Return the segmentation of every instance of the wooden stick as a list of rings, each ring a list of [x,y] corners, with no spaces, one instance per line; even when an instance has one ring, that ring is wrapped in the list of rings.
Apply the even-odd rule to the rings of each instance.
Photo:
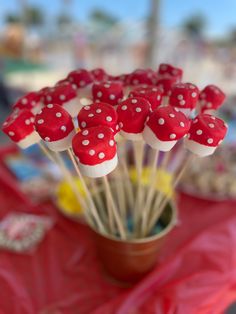
[[[103,224],[101,221],[99,216],[95,205],[91,195],[84,180],[83,176],[82,176],[77,163],[71,150],[71,148],[70,147],[67,151],[70,158],[78,176],[81,182],[83,188],[85,192],[90,205],[90,209],[93,216],[96,222],[98,227],[101,232],[105,233],[105,229]]]
[[[126,180],[127,185],[126,186],[127,200],[126,204],[127,203],[130,210],[131,211],[133,210],[134,202],[134,193],[132,183],[130,177],[129,171],[127,165],[127,164],[123,159],[122,157],[119,159],[124,173],[124,176]]]
[[[106,184],[105,185],[105,181],[103,179],[104,191],[105,191],[106,205],[107,210],[108,218],[109,231],[113,234],[115,234],[116,230],[115,222],[114,219],[113,212],[111,204],[111,198],[113,201],[112,193],[110,197],[109,191]]]
[[[126,239],[126,233],[124,227],[120,218],[115,204],[113,199],[109,183],[107,177],[108,176],[105,176],[101,178],[103,178],[104,184],[106,188],[107,194],[108,192],[108,196],[110,199],[110,206],[112,210],[115,220],[118,229],[121,237],[122,239]]]
[[[155,210],[154,214],[151,218],[149,223],[148,224],[147,230],[146,234],[148,234],[152,229],[161,215],[167,204],[169,200],[169,194],[167,194],[163,199],[159,201],[159,204],[156,204],[156,201],[154,207],[159,209],[157,210]],[[179,172],[173,184],[173,189],[177,186],[183,175],[186,170],[191,163],[195,158],[196,156],[192,154],[190,154],[185,162],[183,166]],[[157,207],[155,206],[159,206],[159,208]]]
[[[56,163],[56,162],[51,153],[41,141],[38,143],[38,145],[43,153],[44,153],[49,160],[55,163]]]
[[[120,211],[122,220],[124,225],[126,225],[127,218],[126,207],[125,190],[125,186],[123,182],[122,181],[122,175],[120,167],[119,168],[119,164],[115,171],[116,174],[116,178],[114,179],[115,187],[117,195],[117,199],[119,206]]]

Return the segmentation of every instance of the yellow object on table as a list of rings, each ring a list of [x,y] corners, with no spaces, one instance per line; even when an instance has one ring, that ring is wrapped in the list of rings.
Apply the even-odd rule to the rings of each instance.
[[[83,209],[81,205],[78,201],[73,191],[68,183],[64,181],[62,181],[59,185],[57,190],[56,193],[57,204],[61,211],[68,215],[77,216],[81,216],[83,212]],[[85,196],[85,192],[79,179],[74,179],[80,193],[84,198]]]
[[[164,195],[168,195],[168,197],[172,197],[173,195],[173,188],[172,183],[173,177],[172,173],[171,173],[161,168],[157,170],[156,179],[156,189],[163,193]],[[150,174],[151,168],[147,167],[144,167],[142,173],[142,179],[141,181],[142,185],[146,186],[151,183],[150,182]],[[135,167],[130,168],[130,176],[133,183],[137,182],[137,172]]]

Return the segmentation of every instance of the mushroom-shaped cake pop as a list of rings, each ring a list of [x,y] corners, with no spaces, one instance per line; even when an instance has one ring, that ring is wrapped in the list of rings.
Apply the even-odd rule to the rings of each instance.
[[[9,136],[12,141],[13,141],[19,146],[24,149],[40,141],[40,137],[39,136],[35,130],[34,125],[34,117],[33,113],[26,109],[18,111],[12,113],[6,120],[3,124],[2,129],[5,134]]]
[[[112,81],[117,81],[122,82],[123,86],[125,86],[125,87],[129,85],[129,80],[130,74],[120,74],[122,75],[117,75],[115,76],[109,75],[109,80]]]
[[[155,85],[157,81],[157,76],[155,72],[153,70],[149,69],[137,69],[129,75],[129,80],[128,78],[129,84],[130,85],[135,86],[142,85],[146,86],[151,85]]]
[[[156,85],[163,90],[163,96],[167,97],[170,96],[172,89],[172,88],[177,81],[176,77],[168,77],[159,79],[158,80]]]
[[[36,130],[40,136],[50,149],[54,151],[63,151],[71,147],[71,142],[73,137],[75,133],[74,126],[72,120],[72,118],[67,111],[60,106],[55,104],[49,104],[40,111],[35,118],[35,126]]]
[[[133,141],[142,140],[142,134],[147,118],[150,113],[151,107],[150,109],[150,104],[146,99],[138,97],[133,97],[125,100],[120,103],[117,109],[118,118],[119,126],[121,130],[121,134],[127,139]]]
[[[94,81],[102,82],[103,81],[107,81],[109,78],[108,74],[106,73],[104,69],[101,68],[98,68],[91,70],[91,73]]]
[[[150,117],[148,120],[144,129],[143,136],[145,142],[153,148],[165,152],[171,150],[178,140],[185,136],[188,132],[190,127],[190,122],[188,118],[181,112],[178,109],[171,106],[166,106],[164,107],[158,107],[155,111],[151,113]]]
[[[227,126],[224,121],[214,116],[207,114],[200,114],[192,121],[188,136],[185,140],[185,147],[193,153],[201,157],[207,156],[213,154],[215,150],[220,144],[224,138],[227,132]]]
[[[82,130],[75,135],[72,142],[72,146],[74,153],[76,156],[82,173],[87,176],[92,178],[101,177],[106,175],[113,171],[117,165],[117,151],[116,144],[114,138],[114,134],[110,128],[106,126],[97,126]]]
[[[218,87],[214,85],[207,85],[200,93],[199,98],[199,102],[201,107],[201,111],[205,113],[210,113],[213,111],[217,110],[223,103],[226,97],[226,96],[222,90]]]
[[[92,97],[91,91],[91,87],[93,82],[93,78],[92,74],[88,71],[84,69],[79,69],[74,71],[73,71],[68,74],[68,80],[77,87],[77,93],[81,104],[84,105],[88,103]]]
[[[52,104],[56,104],[61,106],[73,117],[75,117],[78,113],[81,107],[77,98],[77,94],[75,89],[69,82],[68,84],[64,84],[58,85],[53,88],[50,89],[46,94],[43,101],[45,105]]]
[[[36,114],[40,110],[42,106],[40,100],[40,95],[36,92],[31,92],[18,99],[17,101],[13,106],[14,111],[15,109],[19,110],[26,109],[30,110],[33,114]]]
[[[181,81],[183,74],[183,70],[179,68],[173,66],[169,64],[162,63],[159,67],[157,72],[158,76],[158,78],[164,78],[175,77],[177,81],[177,82]]]
[[[162,99],[163,90],[155,86],[149,86],[147,87],[139,87],[133,90],[129,93],[129,97],[141,97],[149,101],[149,102],[151,106],[151,110],[153,111],[158,107],[161,105]]]
[[[81,129],[83,129],[101,125],[107,126],[112,129],[115,135],[119,130],[117,113],[113,106],[110,105],[105,103],[99,102],[98,103],[94,103],[90,105],[84,106],[80,111],[78,115],[78,124]]]
[[[169,99],[169,103],[170,105],[178,108],[184,113],[188,116],[191,112],[196,106],[198,100],[199,94],[199,90],[196,85],[195,85],[191,83],[176,83],[172,88],[172,90],[171,95]]]
[[[121,82],[112,82],[108,81],[106,82],[97,82],[93,84],[92,89],[93,100],[95,101],[104,102],[109,104],[113,106],[115,106],[119,104],[123,97],[123,86]]]

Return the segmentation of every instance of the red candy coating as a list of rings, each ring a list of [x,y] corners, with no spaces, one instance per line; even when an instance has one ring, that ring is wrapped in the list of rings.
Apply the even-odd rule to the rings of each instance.
[[[73,71],[69,73],[67,78],[71,83],[76,85],[78,89],[79,88],[82,88],[92,83],[93,82],[93,78],[92,74],[88,71],[84,69],[79,69],[74,71]]]
[[[171,96],[170,94],[169,104],[172,106],[182,108],[191,109],[191,110],[195,108],[198,100],[199,94],[199,90],[196,85],[189,83],[177,83],[172,87]]]
[[[97,165],[105,161],[110,160],[116,155],[116,144],[114,138],[114,134],[110,128],[106,126],[98,126],[82,130],[75,135],[72,141],[72,147],[75,154],[81,163],[87,165]]]
[[[48,90],[45,94],[43,98],[43,101],[45,105],[50,104],[55,104],[63,106],[63,104],[77,97],[77,94],[75,88],[70,84],[62,84],[55,86],[55,87]]]
[[[201,107],[201,109],[204,113],[205,110],[212,110],[210,109],[216,110],[222,105],[226,97],[226,96],[222,90],[216,86],[214,85],[208,85],[200,92],[199,99]]]
[[[161,105],[163,91],[157,87],[153,86],[149,86],[151,87],[139,87],[131,91],[129,94],[130,97],[140,97],[145,99],[148,100],[151,106],[151,109],[154,110]]]
[[[95,68],[97,69],[94,69],[90,71],[94,81],[99,81],[99,82],[103,81],[107,81],[109,78],[108,74],[106,73],[104,69],[100,68]]]
[[[172,88],[177,81],[176,77],[167,77],[169,78],[164,78],[158,79],[157,83],[156,85],[163,90],[163,95],[166,96],[170,96],[172,89]]]
[[[157,73],[159,78],[165,78],[174,77],[178,80],[176,81],[181,81],[183,74],[183,70],[179,68],[173,66],[169,64],[162,63],[159,67]]]
[[[93,84],[92,89],[93,100],[96,101],[107,103],[113,106],[118,105],[118,103],[122,100],[123,96],[123,86],[121,82],[112,82],[108,81],[106,82],[97,82]]]
[[[128,79],[129,85],[134,85],[132,86],[139,85],[155,85],[157,81],[157,76],[156,74],[153,70],[149,69],[138,69],[136,70],[130,74]]]
[[[31,92],[18,99],[17,102],[13,105],[13,109],[14,109],[18,108],[19,110],[26,109],[31,110],[36,107],[40,104],[40,97],[39,93],[35,92]]]

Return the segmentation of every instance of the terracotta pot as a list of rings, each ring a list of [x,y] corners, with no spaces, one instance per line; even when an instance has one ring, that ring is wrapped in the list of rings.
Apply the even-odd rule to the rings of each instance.
[[[155,235],[142,239],[122,240],[112,236],[103,235],[94,230],[93,231],[96,243],[97,250],[99,258],[106,272],[116,280],[128,283],[135,283],[153,269],[157,262],[158,254],[167,234],[172,230],[176,223],[176,218],[177,214],[176,207],[172,204],[168,204],[161,217],[162,224],[164,225],[164,229],[162,231]]]

